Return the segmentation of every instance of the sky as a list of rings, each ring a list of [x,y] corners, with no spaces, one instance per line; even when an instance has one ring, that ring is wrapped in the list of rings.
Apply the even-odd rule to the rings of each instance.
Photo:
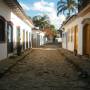
[[[28,16],[33,17],[39,15],[44,16],[42,15],[47,15],[49,18],[52,25],[55,25],[56,29],[58,29],[63,21],[64,19],[65,21],[65,17],[66,16],[62,15],[57,16],[57,4],[58,0],[18,0],[20,4]]]

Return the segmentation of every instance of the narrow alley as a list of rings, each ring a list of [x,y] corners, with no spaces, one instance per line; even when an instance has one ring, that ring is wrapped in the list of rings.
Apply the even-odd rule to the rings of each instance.
[[[90,90],[90,0],[0,0],[0,90]]]
[[[19,64],[17,64],[8,72],[1,78],[0,79],[0,90],[90,90],[90,88],[89,84],[85,81],[79,78],[78,75],[77,71],[74,70],[72,64],[68,63],[65,57],[60,53],[60,49],[56,45],[48,44],[50,45],[46,45],[40,48],[33,48],[32,52],[22,60],[17,63]]]

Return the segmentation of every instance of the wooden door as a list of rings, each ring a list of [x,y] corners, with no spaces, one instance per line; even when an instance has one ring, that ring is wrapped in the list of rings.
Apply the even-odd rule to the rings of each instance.
[[[20,27],[17,27],[17,47],[20,47]]]
[[[28,32],[26,32],[26,48],[28,48]]]
[[[77,51],[78,47],[78,26],[75,26],[74,35],[74,50]]]
[[[90,55],[90,24],[88,24],[84,26],[84,33],[83,31],[84,37],[84,54],[86,55]]]
[[[88,40],[88,46],[89,50],[88,48],[89,52],[89,57],[90,55],[90,25],[89,23],[88,28],[89,37]]]
[[[11,24],[8,24],[7,31],[7,44],[8,50],[8,54],[13,52],[13,28]]]
[[[29,48],[31,48],[31,35],[29,31]]]
[[[25,31],[23,29],[23,50],[25,50]]]

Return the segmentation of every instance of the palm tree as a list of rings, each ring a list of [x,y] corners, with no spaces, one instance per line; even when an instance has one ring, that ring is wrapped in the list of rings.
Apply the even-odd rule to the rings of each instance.
[[[76,13],[78,9],[78,4],[76,0],[59,0],[57,4],[57,15],[59,15],[61,13],[68,15],[66,16],[71,16],[71,15]]]

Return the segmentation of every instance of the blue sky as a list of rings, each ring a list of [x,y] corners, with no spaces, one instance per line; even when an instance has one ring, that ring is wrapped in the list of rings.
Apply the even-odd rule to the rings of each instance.
[[[57,8],[57,1],[59,0],[18,0],[20,4],[28,16],[32,16],[31,17],[39,15],[48,15],[48,16],[50,20],[51,24],[55,25],[56,28],[59,28],[62,22],[65,18],[63,15],[59,15],[61,16],[57,17],[57,11],[56,6]]]
[[[23,7],[22,3],[23,4],[27,5],[27,7],[29,7],[35,3],[37,2],[44,1],[49,3],[53,2],[55,4],[55,8],[56,8],[57,2],[59,0],[18,0]],[[32,10],[26,10],[24,6],[24,8],[27,14],[31,16],[31,17],[35,16],[39,13],[41,13],[39,11],[35,10],[36,11]],[[31,14],[31,12],[32,12],[32,13]]]

